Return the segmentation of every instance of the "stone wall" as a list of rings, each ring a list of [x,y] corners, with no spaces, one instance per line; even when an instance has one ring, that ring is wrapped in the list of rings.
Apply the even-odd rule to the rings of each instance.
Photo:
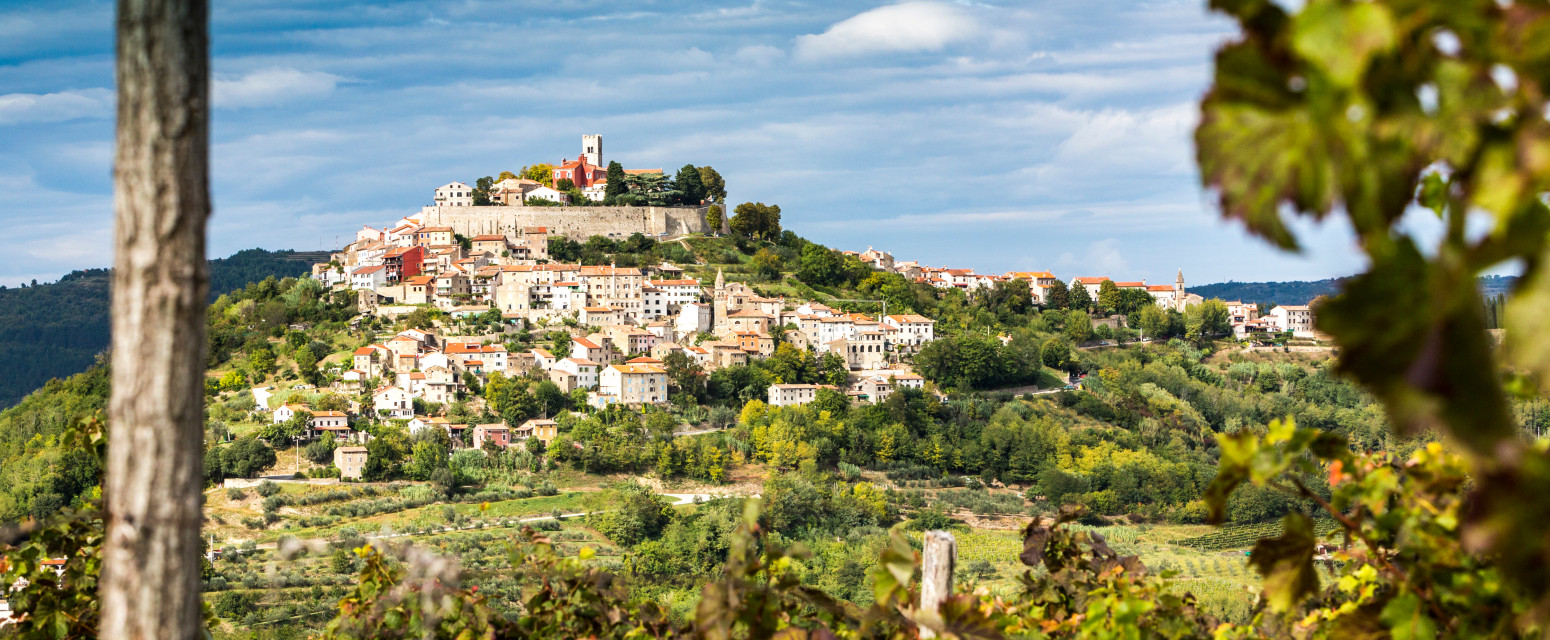
[[[638,232],[650,236],[666,235],[670,236],[711,232],[705,221],[706,207],[542,207],[532,206],[432,207],[422,209],[422,223],[428,226],[451,226],[456,233],[469,237],[488,234],[502,234],[515,239],[522,227],[547,226],[550,235],[561,235],[582,242],[594,235],[621,239]]]

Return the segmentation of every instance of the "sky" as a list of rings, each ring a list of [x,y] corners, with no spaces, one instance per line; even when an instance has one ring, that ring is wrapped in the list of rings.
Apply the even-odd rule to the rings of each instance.
[[[1220,217],[1198,182],[1191,140],[1214,49],[1234,33],[1229,21],[1207,13],[1204,0],[1030,0],[1014,2],[671,1],[415,1],[378,4],[313,0],[212,1],[213,68],[211,257],[249,248],[336,249],[364,224],[381,227],[430,203],[436,186],[577,156],[583,134],[602,134],[605,158],[635,169],[711,165],[725,177],[730,201],[779,204],[785,228],[835,248],[888,250],[898,259],[993,273],[1026,270],[1170,283],[1181,268],[1189,283],[1314,279],[1357,273],[1364,264],[1347,228],[1300,225],[1308,249],[1302,254],[1283,254]],[[0,2],[0,224],[0,284],[51,280],[73,269],[109,266],[112,234],[113,2],[105,1]]]

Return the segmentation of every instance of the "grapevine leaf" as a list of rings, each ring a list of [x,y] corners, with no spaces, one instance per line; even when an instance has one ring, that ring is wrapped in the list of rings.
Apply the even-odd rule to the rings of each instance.
[[[1436,624],[1424,613],[1422,600],[1413,592],[1403,592],[1391,599],[1381,613],[1380,620],[1390,631],[1394,640],[1429,640],[1436,637]]]
[[[1264,597],[1270,609],[1276,612],[1288,612],[1304,598],[1317,590],[1318,579],[1312,563],[1316,541],[1311,520],[1302,514],[1293,513],[1287,515],[1284,521],[1284,533],[1279,537],[1258,540],[1252,550],[1250,561],[1264,578]]]
[[[1373,55],[1393,47],[1396,37],[1394,20],[1387,7],[1377,3],[1355,3],[1332,0],[1314,0],[1293,18],[1292,42],[1296,52],[1322,70],[1333,82],[1342,87],[1353,87],[1363,75]]]

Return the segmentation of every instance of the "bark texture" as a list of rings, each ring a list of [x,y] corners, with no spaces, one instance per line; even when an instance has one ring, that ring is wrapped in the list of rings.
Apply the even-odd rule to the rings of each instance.
[[[114,170],[116,223],[112,302],[112,394],[109,408],[110,438],[105,490],[106,530],[101,587],[101,638],[192,640],[201,637],[200,554],[203,377],[206,349],[205,314],[208,285],[205,257],[206,222],[210,211],[207,164],[209,81],[207,10],[205,0],[119,0],[117,19],[117,135]]]
[[[956,540],[950,533],[938,530],[925,532],[923,547],[923,559],[920,607],[923,614],[930,617],[937,622],[941,621],[939,610],[942,604],[951,594],[956,561]],[[919,638],[935,638],[938,634],[924,625],[919,628]]]

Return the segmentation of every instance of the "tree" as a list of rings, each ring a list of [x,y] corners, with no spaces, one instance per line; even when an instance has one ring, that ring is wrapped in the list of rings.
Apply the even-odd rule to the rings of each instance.
[[[706,192],[701,180],[699,171],[691,164],[687,164],[677,172],[674,182],[676,189],[682,193],[681,197],[683,204],[698,205],[706,198]]]
[[[1046,292],[1046,298],[1045,307],[1052,309],[1066,309],[1070,304],[1069,295],[1070,293],[1065,283],[1059,279],[1055,279]]]
[[[1068,312],[1064,331],[1074,344],[1081,344],[1091,339],[1093,334],[1092,321],[1086,311],[1074,308]]]
[[[515,174],[509,171],[502,171],[495,179],[496,183],[502,182],[509,179],[517,179],[520,177]]]
[[[753,257],[752,261],[756,274],[761,278],[771,281],[780,280],[783,266],[779,255],[767,248],[761,248]]]
[[[411,479],[422,481],[431,481],[438,470],[446,470],[448,467],[451,442],[449,434],[441,428],[430,428],[422,431],[412,449],[411,460],[404,470]]]
[[[1085,285],[1078,282],[1072,285],[1069,290],[1068,301],[1068,308],[1075,310],[1090,311],[1093,305],[1090,293]]]
[[[322,374],[318,366],[318,355],[308,346],[303,346],[296,349],[295,361],[302,379],[315,388],[321,384]]]
[[[842,280],[844,264],[839,254],[821,245],[815,244],[810,244],[803,248],[800,260],[800,265],[796,275],[799,279],[811,285],[826,286],[837,284]]]
[[[1231,318],[1224,302],[1218,299],[1208,299],[1187,309],[1185,315],[1185,329],[1188,337],[1197,341],[1216,335],[1221,335],[1231,331]]]
[[[521,172],[522,178],[536,181],[546,186],[554,187],[553,179],[554,165],[546,163],[540,163],[524,167]]]
[[[723,202],[727,195],[724,178],[714,169],[709,165],[698,167],[701,185],[703,186],[705,197],[714,202]]]
[[[1097,307],[1100,313],[1105,315],[1109,314],[1118,313],[1122,303],[1121,297],[1122,293],[1121,289],[1111,280],[1106,279],[1100,283],[1097,303]]]
[[[112,388],[107,414],[114,433],[109,442],[104,488],[100,636],[107,639],[154,638],[192,640],[203,636],[201,586],[200,538],[206,317],[209,280],[205,251],[206,225],[210,211],[208,167],[209,83],[208,8],[204,0],[122,0],[117,13],[117,131],[114,163],[115,245],[112,278]]]
[[[1067,342],[1057,337],[1047,339],[1040,349],[1041,359],[1045,366],[1056,369],[1064,369],[1070,364],[1071,347]]]
[[[475,183],[475,188],[471,190],[472,202],[472,206],[490,206],[492,202],[490,198],[493,185],[495,181],[492,177],[487,176],[476,179]]]
[[[262,382],[273,372],[276,365],[276,356],[271,348],[266,344],[248,352],[248,369],[254,376],[256,382]]]
[[[779,205],[766,205],[762,203],[745,203],[734,208],[734,214],[731,220],[731,226],[733,233],[751,238],[758,239],[772,240],[779,237],[781,233],[780,209]]]
[[[689,356],[681,350],[675,350],[663,358],[663,366],[666,371],[669,382],[675,394],[684,394],[694,398],[700,398],[703,394],[703,372],[700,366]]]
[[[568,192],[577,188],[574,182],[571,178],[561,178],[555,182],[554,189],[563,192]]]
[[[606,204],[613,204],[618,196],[628,193],[628,186],[626,180],[626,174],[621,164],[616,161],[611,161],[607,168],[607,182],[604,200]]]
[[[714,204],[707,208],[705,219],[707,225],[713,234],[718,233],[722,230],[724,222],[724,212],[721,205]]]
[[[1121,290],[1115,312],[1128,316],[1143,308],[1150,307],[1155,307],[1156,301],[1155,297],[1141,289],[1135,288]]]
[[[1129,319],[1130,325],[1139,329],[1145,338],[1158,339],[1164,337],[1168,327],[1168,320],[1163,310],[1153,304],[1137,310]]]

